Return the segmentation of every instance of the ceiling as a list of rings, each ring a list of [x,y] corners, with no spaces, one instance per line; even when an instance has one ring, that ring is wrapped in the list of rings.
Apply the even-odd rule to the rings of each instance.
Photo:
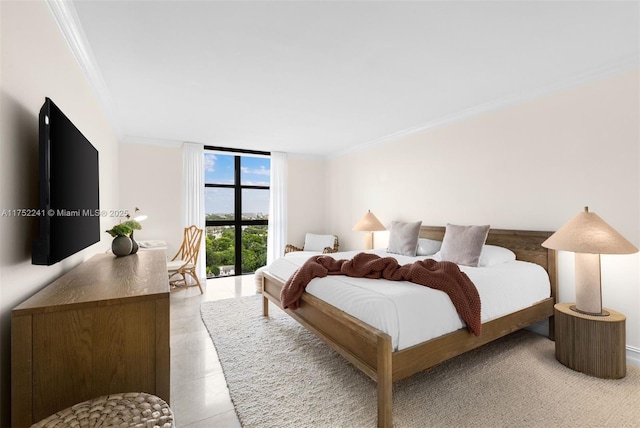
[[[639,2],[415,1],[115,1],[77,0],[67,5],[66,31],[76,34],[77,52],[121,141],[166,144],[187,141],[222,147],[295,153],[316,156],[330,156],[411,132],[508,105],[614,73],[639,68]]]

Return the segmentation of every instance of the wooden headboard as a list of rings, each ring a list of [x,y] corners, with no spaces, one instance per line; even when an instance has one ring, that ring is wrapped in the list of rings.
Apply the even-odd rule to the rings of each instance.
[[[486,242],[487,244],[499,246],[507,248],[514,252],[518,260],[526,261],[538,264],[544,268],[548,273],[551,285],[551,292],[553,297],[557,297],[557,251],[542,247],[541,244],[554,232],[538,231],[508,230],[504,229],[490,229]],[[421,226],[419,237],[442,241],[445,231],[445,227],[437,226]]]

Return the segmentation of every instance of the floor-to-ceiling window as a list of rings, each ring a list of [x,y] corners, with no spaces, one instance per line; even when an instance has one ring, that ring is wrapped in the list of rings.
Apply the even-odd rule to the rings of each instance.
[[[204,158],[205,180],[206,246],[206,255],[207,277],[225,276],[252,273],[258,268],[266,264],[267,252],[267,236],[269,205],[270,160],[268,152],[261,152],[223,149],[205,146]]]

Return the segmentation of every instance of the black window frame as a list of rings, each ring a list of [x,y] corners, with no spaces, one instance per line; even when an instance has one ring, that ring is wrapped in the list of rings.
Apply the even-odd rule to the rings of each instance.
[[[234,220],[205,220],[205,231],[207,226],[234,226],[235,231],[234,236],[234,255],[235,263],[233,276],[243,275],[242,268],[242,227],[255,225],[258,226],[268,226],[268,220],[242,220],[242,191],[247,189],[270,190],[270,186],[246,185],[242,185],[241,176],[241,162],[242,154],[248,155],[271,156],[271,152],[240,149],[234,149],[204,145],[205,152],[211,151],[234,156],[234,184],[216,184],[204,183],[205,188],[221,188],[234,189]]]

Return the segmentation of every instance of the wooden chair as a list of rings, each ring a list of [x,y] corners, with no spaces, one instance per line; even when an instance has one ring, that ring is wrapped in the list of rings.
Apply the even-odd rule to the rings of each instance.
[[[184,228],[184,235],[182,245],[174,257],[167,263],[169,280],[171,287],[183,286],[182,287],[198,286],[202,295],[203,291],[196,270],[203,230],[194,225]],[[190,285],[187,279],[188,274],[194,279],[196,284]],[[176,276],[180,276],[182,278],[172,279]]]
[[[333,235],[319,235],[307,233],[305,237],[305,242],[302,248],[295,246],[291,244],[287,244],[285,248],[285,254],[292,252],[298,252],[302,251],[311,252],[317,252],[325,254],[338,252],[339,246],[338,236]]]

